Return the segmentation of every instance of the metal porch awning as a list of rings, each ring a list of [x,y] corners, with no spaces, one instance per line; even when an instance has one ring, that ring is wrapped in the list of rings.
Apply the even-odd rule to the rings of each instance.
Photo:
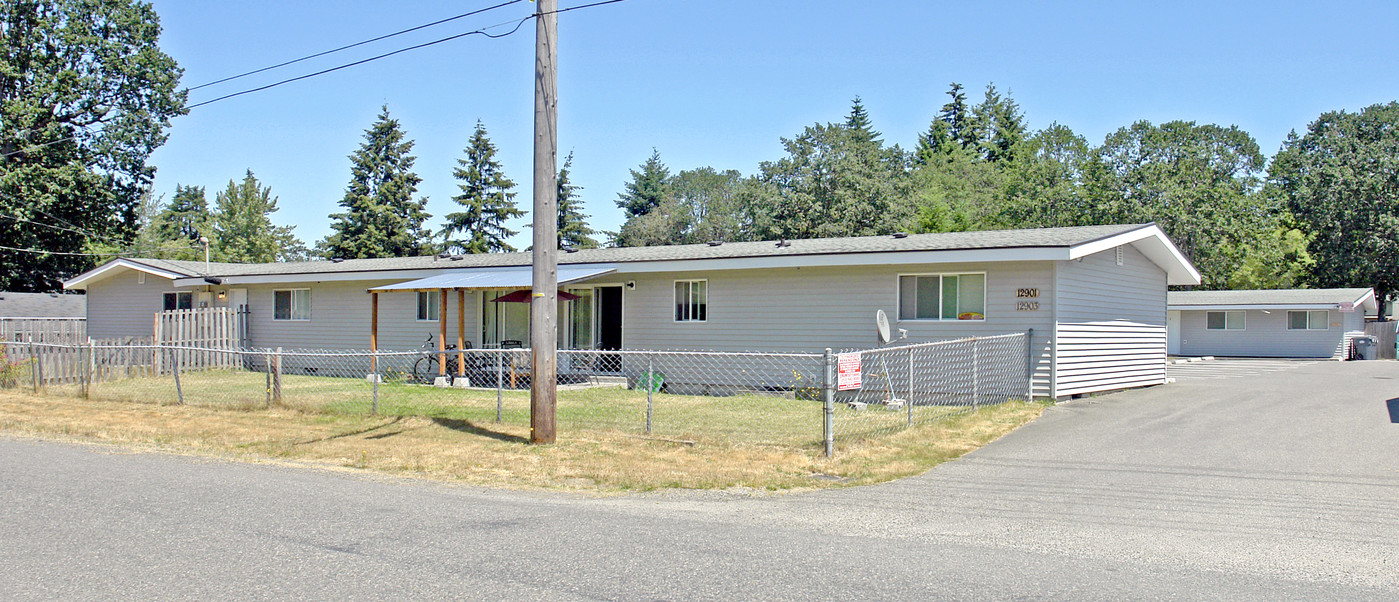
[[[463,269],[414,280],[371,288],[368,292],[403,292],[448,289],[523,289],[532,287],[532,269],[499,270]],[[560,286],[615,272],[615,267],[559,267],[557,271],[557,281]]]

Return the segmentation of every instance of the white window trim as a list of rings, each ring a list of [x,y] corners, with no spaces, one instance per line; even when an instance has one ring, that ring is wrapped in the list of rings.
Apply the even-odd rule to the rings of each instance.
[[[186,295],[190,295],[190,307],[191,309],[195,308],[195,302],[196,300],[193,291],[179,291],[162,291],[161,297],[162,301],[161,302],[162,311],[172,311],[164,309],[164,299],[166,294]],[[178,310],[178,299],[177,297],[176,310]]]
[[[671,314],[673,323],[678,324],[702,324],[708,322],[710,300],[708,288],[708,278],[702,279],[677,279],[672,281],[671,289],[672,297]],[[705,315],[704,319],[694,319],[684,320],[678,319],[675,313],[675,306],[677,305],[675,297],[675,285],[683,282],[694,284],[692,283],[703,282],[705,287],[704,295]]]
[[[1247,330],[1247,310],[1210,310],[1205,312],[1206,314],[1206,331],[1233,331],[1238,332]],[[1225,314],[1225,323],[1226,327],[1221,329],[1213,329],[1209,327],[1209,314],[1213,313],[1221,313]],[[1232,312],[1242,314],[1244,325],[1242,328],[1234,329],[1227,328],[1227,314]]]
[[[311,321],[310,312],[308,311],[308,318],[276,318],[276,304],[275,299],[277,293],[284,292],[307,291],[309,298],[311,288],[305,287],[303,288],[274,289],[273,317],[273,321],[284,322],[307,322]],[[296,312],[295,304],[290,308],[293,316]],[[294,294],[291,298],[294,304],[295,297]]]
[[[1330,329],[1330,310],[1288,310],[1287,323],[1287,331],[1324,331]],[[1293,328],[1290,315],[1295,312],[1306,313],[1308,325],[1307,328]],[[1322,328],[1313,328],[1311,322],[1311,312],[1326,311],[1327,317],[1322,324],[1326,325]]]
[[[417,322],[426,323],[437,323],[441,321],[442,310],[441,295],[440,291],[432,291],[428,292],[420,291],[415,297],[415,317]],[[423,293],[426,294],[438,304],[438,317],[425,319],[416,317],[420,314],[420,306]]]
[[[965,271],[963,272],[907,273],[898,274],[895,278],[896,300],[895,308],[896,322],[986,322],[989,317],[989,296],[990,282],[988,272]],[[902,292],[901,281],[902,277],[953,276],[963,276],[965,275],[979,275],[983,277],[983,306],[982,318],[978,320],[962,320],[955,318],[950,319],[940,318],[902,318]],[[939,309],[941,302],[941,283],[939,289]]]

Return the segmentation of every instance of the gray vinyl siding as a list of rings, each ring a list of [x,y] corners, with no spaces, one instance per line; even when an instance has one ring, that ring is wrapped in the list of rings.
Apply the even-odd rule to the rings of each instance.
[[[1060,262],[1057,277],[1057,299],[1055,396],[1061,396],[1165,383],[1166,374],[1166,308],[1167,274],[1129,244],[1123,247],[1123,265],[1117,265],[1115,248],[1094,254],[1077,261]]]
[[[1016,263],[892,266],[824,267],[617,275],[610,283],[636,282],[635,288],[624,289],[623,346],[628,349],[803,352],[819,353],[826,349],[868,349],[876,346],[875,313],[882,308],[889,315],[896,337],[898,328],[909,329],[907,343],[1036,331],[1032,343],[1037,362],[1036,395],[1049,395],[1052,274],[1052,262],[1020,262]],[[902,274],[986,273],[986,321],[898,321],[898,277]],[[708,319],[704,322],[676,322],[673,317],[675,280],[708,279]],[[1017,288],[1040,288],[1039,311],[1016,311]]]
[[[1245,328],[1241,330],[1208,330],[1207,325],[1207,310],[1181,310],[1180,349],[1182,355],[1193,356],[1254,357],[1344,358],[1346,350],[1347,334],[1364,330],[1363,311],[1341,312],[1332,308],[1327,330],[1288,330],[1288,309],[1273,309],[1266,313],[1262,310],[1245,310]]]
[[[372,281],[305,283],[281,285],[248,285],[250,346],[263,348],[306,349],[369,349],[372,314],[371,296],[366,290],[372,287],[398,281]],[[383,350],[417,350],[430,334],[436,346],[440,323],[417,320],[417,295],[411,291],[379,294],[379,348]],[[274,320],[274,290],[311,288],[311,319],[307,321]],[[479,293],[467,291],[465,301],[465,337],[475,347],[479,347]],[[447,322],[447,343],[455,345],[457,338],[457,293],[449,290],[448,303],[442,309],[442,316]]]
[[[163,309],[163,293],[176,290],[171,280],[147,273],[144,284],[139,284],[139,272],[123,269],[118,273],[90,284],[87,288],[87,335],[94,339],[120,339],[152,336],[154,315]]]

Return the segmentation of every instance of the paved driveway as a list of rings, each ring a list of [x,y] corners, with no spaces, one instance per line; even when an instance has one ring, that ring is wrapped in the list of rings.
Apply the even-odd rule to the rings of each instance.
[[[915,478],[880,486],[792,495],[678,492],[594,499],[563,495],[491,491],[352,474],[224,462],[0,438],[0,589],[10,598],[288,598],[771,599],[775,598],[1032,599],[1397,599],[1399,590],[1399,415],[1390,416],[1399,394],[1399,362],[1309,364],[1278,373],[1177,384],[1068,403],[974,454]]]

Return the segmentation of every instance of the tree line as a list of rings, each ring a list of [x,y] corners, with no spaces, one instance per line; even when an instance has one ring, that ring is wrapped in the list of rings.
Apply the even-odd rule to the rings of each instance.
[[[671,173],[656,151],[634,171],[616,201],[627,219],[609,243],[622,246],[825,237],[1156,222],[1201,271],[1204,289],[1370,286],[1389,299],[1399,286],[1399,103],[1373,105],[1358,112],[1325,112],[1300,135],[1294,131],[1269,162],[1251,135],[1237,127],[1181,121],[1156,124],[1141,120],[1112,132],[1096,145],[1058,122],[1032,131],[1014,99],[987,84],[980,102],[969,102],[963,85],[952,83],[943,104],[912,150],[885,144],[858,96],[842,121],[813,124],[791,138],[781,138],[786,156],[762,163],[753,175],[704,167]]]

